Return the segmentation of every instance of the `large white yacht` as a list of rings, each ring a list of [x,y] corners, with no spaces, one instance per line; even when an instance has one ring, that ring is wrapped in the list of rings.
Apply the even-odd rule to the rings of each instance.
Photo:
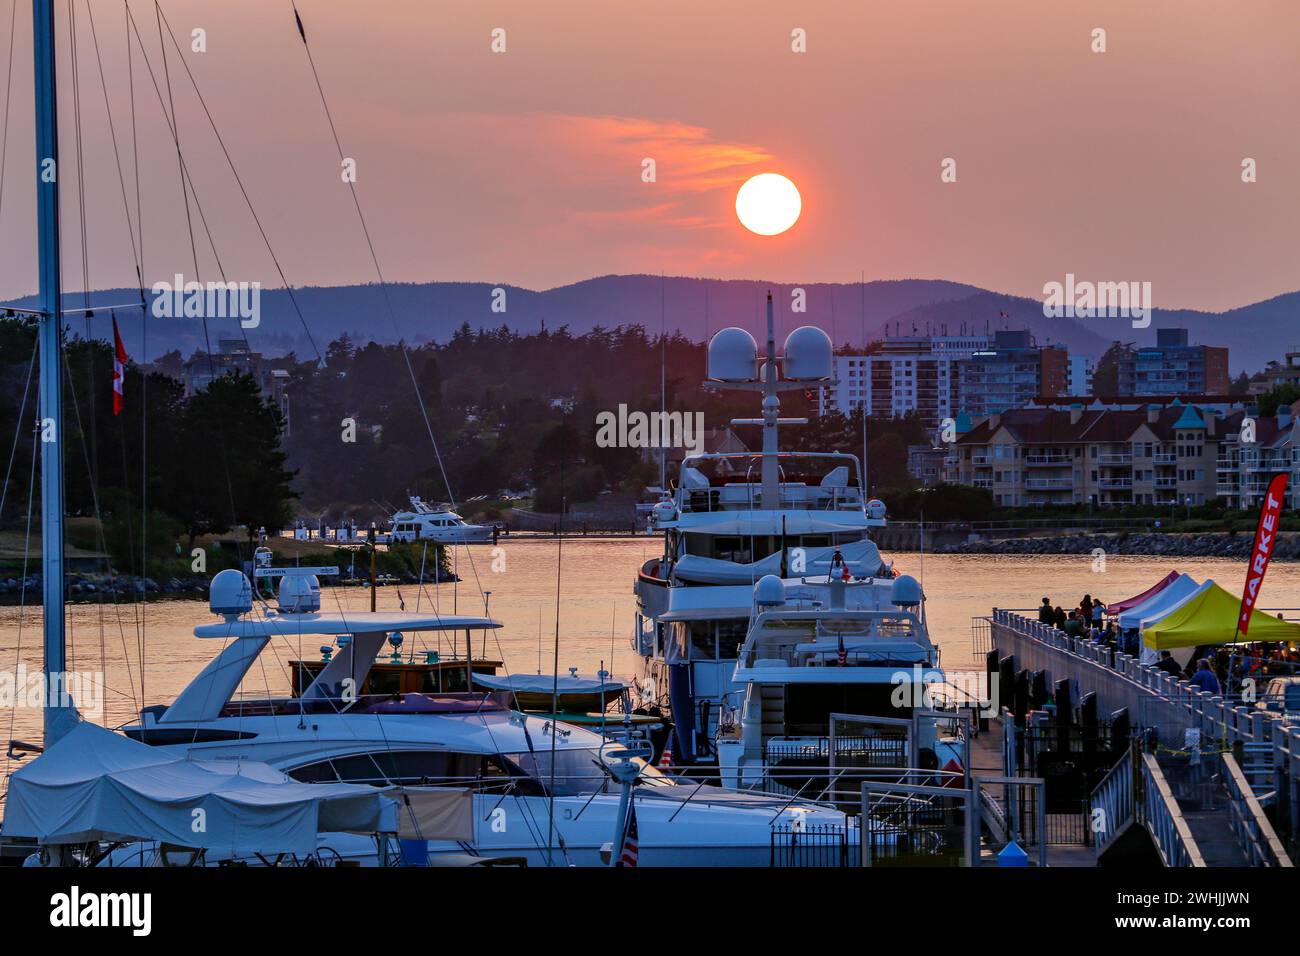
[[[913,782],[964,777],[967,759],[955,712],[941,713],[934,706],[949,696],[936,645],[931,642],[925,622],[924,596],[918,581],[905,574],[888,581],[846,581],[841,573],[817,581],[787,582],[770,575],[754,587],[755,614],[738,654],[732,680],[744,688],[739,714],[725,714],[716,744],[719,776],[723,786],[822,796],[836,771],[858,780],[876,773]],[[851,795],[855,789],[840,778],[834,789]]]
[[[304,782],[364,782],[382,785],[459,787],[473,791],[474,839],[466,842],[426,841],[428,857],[478,855],[518,858],[540,865],[603,865],[620,834],[622,784],[612,775],[618,748],[593,732],[515,710],[502,692],[357,694],[385,643],[400,648],[405,632],[493,630],[501,625],[488,618],[431,614],[321,613],[318,580],[311,574],[283,573],[277,608],[254,613],[251,585],[240,571],[218,573],[210,590],[211,609],[223,620],[195,628],[195,636],[225,642],[220,653],[169,706],[149,707],[138,724],[124,728],[126,735],[166,750],[208,760],[256,760]],[[642,761],[632,795],[639,836],[639,865],[770,865],[773,831],[817,824],[847,830],[845,816],[831,807],[782,797],[676,784]],[[257,657],[278,638],[294,644],[314,638],[332,639],[337,646],[309,686],[295,696],[248,699],[235,694]],[[374,841],[329,834],[331,851],[375,863]]]
[[[425,540],[445,544],[478,543],[491,542],[494,528],[487,525],[468,524],[459,514],[446,508],[432,506],[417,496],[410,496],[410,510],[397,511],[390,519],[390,526],[386,539],[390,543],[406,543]]]
[[[772,300],[768,295],[766,361],[760,365],[758,347],[747,331],[732,327],[716,333],[709,345],[709,385],[762,393],[762,418],[731,423],[762,426],[763,446],[760,453],[694,455],[684,459],[675,488],[652,511],[652,529],[662,535],[663,551],[641,567],[635,587],[637,606],[633,646],[643,663],[635,690],[637,708],[672,723],[667,745],[675,764],[713,763],[712,745],[722,712],[737,707],[744,688],[732,679],[738,650],[750,624],[753,583],[769,573],[785,579],[825,576],[836,555],[850,578],[877,581],[893,576],[868,534],[886,523],[883,502],[865,499],[860,461],[854,455],[836,452],[780,452],[777,437],[780,424],[804,424],[807,420],[780,418],[778,392],[825,384],[831,377],[832,345],[824,331],[808,325],[795,330],[786,338],[782,356],[776,354]]]

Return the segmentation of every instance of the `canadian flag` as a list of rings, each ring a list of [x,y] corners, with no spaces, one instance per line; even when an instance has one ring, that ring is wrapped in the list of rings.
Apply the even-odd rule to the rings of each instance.
[[[129,359],[119,332],[115,314],[112,318],[114,342],[113,383],[113,412],[115,416],[120,415],[124,405],[124,388],[125,366]]]

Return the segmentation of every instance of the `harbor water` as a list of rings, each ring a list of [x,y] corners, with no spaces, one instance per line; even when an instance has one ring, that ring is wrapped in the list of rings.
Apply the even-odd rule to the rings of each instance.
[[[603,666],[617,677],[634,677],[640,666],[630,647],[635,609],[632,585],[640,565],[659,551],[657,539],[502,539],[499,555],[486,546],[461,546],[453,550],[460,583],[385,586],[377,590],[378,610],[427,610],[431,604],[443,613],[482,614],[487,590],[490,614],[505,624],[502,630],[473,633],[474,654],[502,661],[508,673],[551,673],[558,614],[560,672],[574,666],[587,675]],[[923,578],[931,636],[942,651],[942,665],[949,671],[981,667],[971,648],[970,619],[996,608],[1034,608],[1045,595],[1067,609],[1087,594],[1111,603],[1141,592],[1175,568],[1202,580],[1209,577],[1236,594],[1244,583],[1245,563],[1226,559],[1165,559],[1154,557],[1108,557],[1104,571],[1095,571],[1093,556],[946,555],[903,553],[884,556],[899,570]],[[221,648],[222,641],[195,639],[192,628],[215,621],[204,600],[164,599],[143,604],[77,603],[68,606],[68,650],[71,671],[103,682],[101,707],[82,706],[94,722],[115,727],[135,718],[141,705],[167,704]],[[0,674],[33,674],[40,670],[40,608],[0,607]],[[245,679],[242,694],[277,697],[289,690],[288,660],[319,657],[319,638],[276,641]],[[1271,569],[1258,606],[1268,609],[1300,608],[1300,564],[1278,562]],[[5,713],[4,737],[39,742],[42,719],[39,701],[29,699]],[[370,590],[359,587],[329,587],[322,591],[323,610],[369,611]],[[408,635],[403,654],[429,649],[452,653],[448,635]]]

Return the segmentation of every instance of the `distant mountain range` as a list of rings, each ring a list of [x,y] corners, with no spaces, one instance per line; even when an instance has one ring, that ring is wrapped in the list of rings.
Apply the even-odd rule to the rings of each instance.
[[[1042,302],[937,279],[805,284],[806,313],[791,313],[792,285],[750,280],[726,280],[629,275],[599,277],[539,292],[503,284],[505,312],[492,310],[501,300],[490,283],[443,282],[391,284],[388,290],[397,321],[390,317],[379,285],[297,288],[292,297],[283,289],[262,292],[260,325],[245,332],[253,348],[275,356],[292,350],[305,359],[346,331],[355,341],[445,341],[464,323],[474,329],[507,326],[521,334],[567,326],[573,334],[637,323],[654,335],[662,326],[698,340],[726,325],[741,325],[758,335],[762,330],[764,294],[771,289],[776,299],[778,340],[798,324],[817,324],[833,334],[836,344],[860,345],[883,334],[983,332],[1000,328],[1030,328],[1040,344],[1059,344],[1096,359],[1113,340],[1152,345],[1157,327],[1186,327],[1193,343],[1228,346],[1232,373],[1253,372],[1300,344],[1300,291],[1219,313],[1156,309],[1150,328],[1136,329],[1124,318],[1069,319],[1044,317]],[[119,323],[131,357],[149,359],[175,348],[187,355],[204,344],[202,324],[198,319],[151,319],[144,351],[139,310],[122,310]],[[110,289],[92,293],[90,303],[98,309],[136,299],[134,289]],[[209,321],[210,341],[244,335],[235,319]],[[91,321],[91,334],[106,338],[111,334],[108,314],[100,310]],[[65,308],[81,307],[82,295],[74,292],[65,297]],[[85,321],[76,315],[68,321],[73,332],[85,334]],[[34,306],[32,298],[16,304]]]

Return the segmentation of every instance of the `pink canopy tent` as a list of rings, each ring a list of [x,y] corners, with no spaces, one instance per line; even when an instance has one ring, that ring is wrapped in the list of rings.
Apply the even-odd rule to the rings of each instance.
[[[1107,615],[1116,615],[1145,602],[1166,588],[1179,578],[1179,572],[1171,571],[1167,576],[1146,591],[1122,601],[1109,605],[1106,609]]]

